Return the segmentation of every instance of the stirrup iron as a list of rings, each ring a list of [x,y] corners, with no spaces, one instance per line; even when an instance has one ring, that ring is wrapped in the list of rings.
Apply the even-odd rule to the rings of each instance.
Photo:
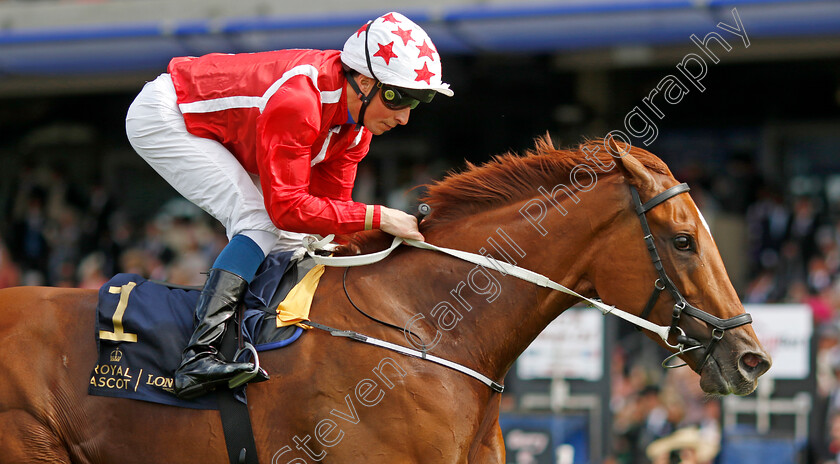
[[[233,357],[234,360],[238,360],[240,355],[249,350],[253,358],[254,368],[250,371],[238,374],[228,381],[228,386],[230,389],[234,389],[250,381],[260,374],[261,369],[260,366],[258,353],[255,347],[250,342],[245,342],[243,347],[237,351]]]

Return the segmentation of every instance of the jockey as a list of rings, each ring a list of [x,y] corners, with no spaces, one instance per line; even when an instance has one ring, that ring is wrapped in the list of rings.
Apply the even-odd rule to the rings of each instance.
[[[135,151],[183,196],[223,223],[230,241],[214,262],[194,312],[198,323],[175,374],[175,391],[180,398],[194,398],[226,384],[231,378],[254,369],[253,363],[226,362],[217,351],[226,327],[262,260],[273,250],[290,250],[300,247],[303,234],[345,234],[375,228],[396,236],[423,241],[415,216],[379,205],[366,205],[350,199],[358,165],[368,151],[371,138],[408,122],[411,110],[421,103],[429,103],[437,92],[451,97],[453,93],[441,79],[441,59],[427,33],[406,17],[394,11],[369,22],[351,35],[341,50],[287,50],[238,54],[212,54],[200,57],[181,57],[172,59],[166,72],[147,84],[129,108],[125,131]]]

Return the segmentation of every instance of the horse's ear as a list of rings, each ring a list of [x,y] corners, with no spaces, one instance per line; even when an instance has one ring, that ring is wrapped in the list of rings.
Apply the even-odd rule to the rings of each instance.
[[[657,185],[655,179],[648,169],[630,153],[628,148],[626,151],[618,146],[616,142],[610,137],[607,142],[612,153],[625,153],[618,160],[618,164],[627,177],[629,183],[635,186],[640,190],[656,190]]]

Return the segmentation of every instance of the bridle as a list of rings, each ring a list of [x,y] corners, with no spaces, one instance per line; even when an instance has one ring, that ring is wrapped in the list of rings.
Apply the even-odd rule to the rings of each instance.
[[[647,320],[662,291],[667,290],[674,300],[674,305],[669,333],[675,336],[678,344],[679,350],[664,360],[661,365],[665,368],[678,368],[687,364],[669,365],[671,360],[681,355],[697,349],[705,348],[705,354],[703,361],[696,370],[700,372],[710,358],[714,348],[724,335],[725,331],[751,323],[752,319],[751,314],[745,313],[726,319],[722,319],[708,313],[688,303],[667,274],[655,245],[654,239],[645,214],[658,205],[678,195],[689,191],[689,186],[685,183],[681,183],[662,192],[646,202],[642,203],[636,187],[630,187],[635,209],[640,221],[648,251],[658,276],[654,283],[654,288],[645,308],[641,314],[641,318]],[[699,319],[712,327],[711,339],[706,347],[699,341],[689,337],[679,325],[680,319],[683,314]]]

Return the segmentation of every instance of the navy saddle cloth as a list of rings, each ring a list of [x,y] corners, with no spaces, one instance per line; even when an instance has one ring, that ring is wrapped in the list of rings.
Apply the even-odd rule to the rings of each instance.
[[[95,331],[99,357],[92,371],[88,392],[92,395],[128,398],[176,406],[200,409],[217,409],[215,394],[191,400],[181,400],[173,394],[174,372],[180,364],[182,351],[186,347],[194,327],[194,309],[201,289],[185,288],[173,288],[164,284],[147,280],[136,274],[118,274],[100,288]],[[312,259],[291,262],[292,252],[270,254],[262,265],[244,298],[243,338],[261,351],[279,348],[294,342],[304,330],[297,326],[275,327],[276,308],[290,290],[315,265]]]

